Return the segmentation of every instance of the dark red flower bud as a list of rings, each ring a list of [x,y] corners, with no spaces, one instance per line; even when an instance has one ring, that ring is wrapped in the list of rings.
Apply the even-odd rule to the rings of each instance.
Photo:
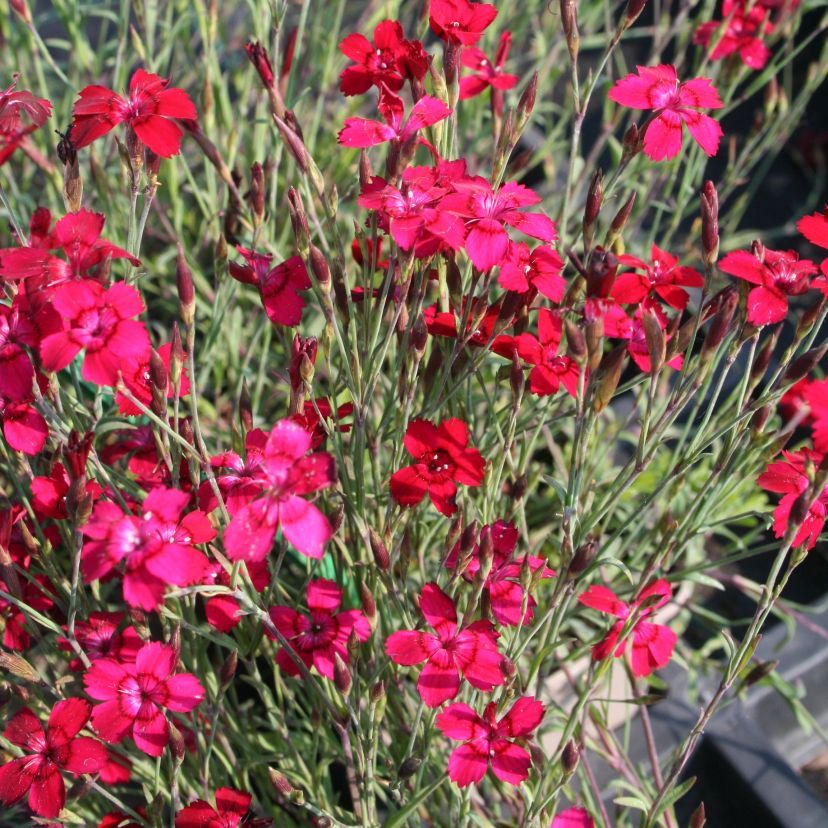
[[[769,660],[771,661],[761,662],[755,664],[745,678],[743,684],[746,687],[751,686],[768,677],[775,671],[779,664],[779,660]]]
[[[574,773],[578,766],[580,758],[580,752],[574,740],[570,739],[566,744],[562,753],[562,766],[565,776],[569,777]]]
[[[719,300],[716,312],[706,334],[701,353],[702,362],[708,361],[731,329],[733,320],[739,299],[737,291],[734,289],[722,295]]]
[[[189,328],[194,321],[195,309],[195,294],[192,273],[185,259],[183,248],[179,243],[176,273],[176,279],[179,302],[179,311],[185,326]]]
[[[753,436],[759,436],[764,430],[764,428],[772,412],[770,405],[765,405],[755,411],[751,418],[750,425],[750,431]]]
[[[336,502],[329,514],[329,521],[331,526],[331,530],[333,535],[337,534],[343,523],[345,510],[344,503],[340,500]]]
[[[311,270],[321,290],[325,292],[329,292],[331,288],[331,276],[329,267],[326,258],[320,249],[311,243],[309,251],[309,262]]]
[[[471,551],[478,541],[479,523],[474,519],[463,531],[460,538],[460,551],[461,555]]]
[[[397,775],[400,780],[403,780],[409,778],[417,773],[423,762],[422,758],[415,756],[410,756],[401,764],[398,770]]]
[[[785,383],[794,384],[809,374],[822,360],[828,350],[828,343],[817,348],[811,349],[799,357],[790,364],[783,375],[783,380]]]
[[[536,99],[538,83],[538,74],[536,70],[533,74],[521,95],[518,104],[517,111],[519,115],[519,124],[525,124],[534,109]]]
[[[607,237],[607,245],[611,247],[621,235],[629,219],[636,200],[637,194],[633,192],[615,215],[612,221]]]
[[[716,188],[712,181],[706,181],[703,187],[700,198],[701,204],[702,228],[702,243],[705,262],[708,267],[712,266],[718,258],[719,246],[718,218],[719,212],[718,197]]]
[[[783,326],[782,323],[771,327],[769,335],[765,340],[758,352],[751,368],[751,380],[758,381],[765,374],[771,359],[777,342]]]
[[[308,222],[301,196],[294,187],[289,187],[287,193],[289,214],[297,248],[301,253],[309,248],[309,231]]]
[[[583,331],[575,323],[568,319],[564,320],[564,327],[566,334],[567,354],[572,360],[580,365],[585,363],[587,356],[587,346]]]
[[[86,490],[86,478],[83,476],[72,480],[68,491],[65,500],[67,514],[76,528],[84,525],[89,521],[93,506],[93,498]]]
[[[228,655],[222,665],[219,672],[219,682],[221,690],[226,690],[233,681],[237,669],[238,661],[238,654],[236,650],[232,650]]]
[[[373,594],[366,584],[362,583],[360,589],[361,608],[373,629],[375,627],[377,619],[377,612],[376,601]]]
[[[255,68],[261,79],[265,87],[272,87],[275,83],[275,79],[270,59],[266,49],[259,41],[254,41],[245,45],[245,50],[249,59]]]
[[[443,70],[447,86],[451,87],[457,78],[458,69],[460,58],[462,51],[462,46],[449,40],[444,44],[443,63]]]
[[[162,417],[166,410],[167,389],[169,380],[166,367],[163,360],[160,355],[155,349],[151,349],[150,355],[149,372],[150,385],[152,396],[152,408],[154,412]]]
[[[386,545],[378,533],[374,529],[369,527],[369,540],[372,553],[377,568],[382,571],[387,571],[390,567],[390,557]]]
[[[806,335],[813,327],[823,310],[828,299],[824,294],[820,294],[816,300],[810,306],[804,310],[796,328],[796,337],[800,338]]]
[[[626,131],[623,138],[623,147],[622,160],[627,162],[633,157],[640,152],[642,148],[640,132],[637,124],[633,123]]]
[[[647,0],[628,0],[622,24],[623,29],[629,28],[637,19],[639,17],[646,5]]]
[[[595,538],[590,537],[576,549],[569,565],[568,572],[568,576],[577,576],[587,569],[592,563],[596,557],[598,552],[598,544]]]
[[[263,166],[257,162],[251,166],[250,201],[255,219],[259,223],[263,220],[265,212],[266,188]]]
[[[797,496],[791,507],[788,524],[788,531],[792,537],[795,533],[794,530],[799,528],[808,516],[811,504],[814,498],[813,492],[810,487]]]
[[[303,360],[308,360],[312,366],[317,358],[318,344],[316,337],[310,337],[303,339],[298,333],[294,336],[291,360],[289,371],[292,389],[297,390],[303,387],[302,375],[300,370]]]
[[[338,653],[334,653],[334,683],[338,691],[343,695],[348,695],[352,686],[352,679],[350,671],[347,664]]]
[[[706,823],[706,815],[704,803],[702,801],[692,814],[690,821],[689,828],[702,828]]]
[[[411,338],[411,345],[421,359],[426,347],[428,335],[427,327],[424,316],[421,312],[417,317],[412,327]]]
[[[94,438],[94,432],[88,432],[82,435],[73,430],[69,436],[64,454],[64,460],[67,471],[71,479],[77,479],[86,475],[86,466]]]

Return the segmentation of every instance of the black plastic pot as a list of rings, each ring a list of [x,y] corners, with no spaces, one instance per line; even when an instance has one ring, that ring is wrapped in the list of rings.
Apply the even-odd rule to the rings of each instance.
[[[699,802],[704,802],[710,828],[828,828],[828,807],[795,770],[827,749],[818,734],[803,732],[786,701],[770,686],[759,685],[749,690],[744,700],[731,701],[713,717],[684,773],[684,778],[696,777],[695,785],[676,806],[679,825],[686,825]],[[783,625],[774,626],[761,641],[756,653],[757,661],[779,659],[777,673],[790,682],[795,682],[805,690],[805,705],[819,724],[828,729],[828,645],[822,629],[828,628],[828,611],[811,617],[809,625],[800,624],[792,640],[785,642],[786,630]],[[662,673],[670,689],[670,696],[649,707],[654,739],[664,768],[676,748],[696,724],[700,706],[689,701],[684,672],[672,666]],[[596,762],[594,769],[611,816],[616,793],[608,784],[617,775],[610,767]],[[630,756],[635,765],[648,767],[649,760],[641,729],[635,722],[631,730]],[[702,689],[702,704],[713,694],[716,680],[711,679]]]

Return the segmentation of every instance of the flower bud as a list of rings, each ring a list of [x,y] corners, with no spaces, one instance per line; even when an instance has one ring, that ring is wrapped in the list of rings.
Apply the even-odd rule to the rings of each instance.
[[[233,680],[238,666],[238,654],[236,650],[230,652],[221,666],[219,673],[219,682],[220,688],[223,692],[229,687]]]
[[[584,335],[580,328],[567,318],[564,322],[564,328],[566,333],[567,351],[567,355],[575,362],[582,366],[586,362],[587,356],[587,347]]]
[[[599,366],[600,380],[594,397],[592,406],[595,413],[600,413],[610,402],[618,386],[626,362],[627,350],[624,344],[617,346],[603,357]]]
[[[167,643],[173,650],[177,661],[180,656],[181,646],[181,627],[180,622],[177,622],[173,628]]]
[[[596,558],[598,551],[598,544],[595,538],[589,537],[586,542],[580,545],[575,551],[568,568],[568,575],[571,577],[577,576],[586,570]]]
[[[606,246],[611,248],[620,236],[629,219],[638,193],[633,192],[618,211],[614,217],[607,235]]]
[[[377,723],[381,722],[385,714],[387,703],[387,696],[385,688],[385,682],[379,681],[370,689],[370,696],[371,702],[374,707],[374,718]]]
[[[779,665],[779,660],[771,660],[764,662],[760,662],[754,665],[748,673],[743,682],[743,686],[747,687],[755,684],[772,674]]]
[[[798,339],[803,337],[809,333],[822,312],[828,299],[824,294],[820,294],[816,300],[809,307],[805,309],[797,324],[796,335]]]
[[[176,279],[179,302],[179,311],[184,325],[188,328],[193,324],[195,313],[195,297],[192,273],[185,259],[183,248],[179,243],[176,273]]]
[[[285,775],[276,769],[268,767],[268,775],[273,788],[284,797],[290,797],[296,790]]]
[[[706,823],[706,815],[704,803],[702,801],[691,816],[689,828],[703,828]]]
[[[248,386],[245,378],[243,378],[238,403],[238,409],[239,419],[243,429],[247,432],[253,430],[253,421],[252,404]]]
[[[628,0],[621,26],[621,30],[625,30],[631,26],[635,22],[642,12],[646,5],[647,0]]]
[[[418,360],[422,358],[426,347],[428,335],[427,327],[423,313],[419,313],[413,324],[410,339],[411,345],[417,355]]]
[[[417,773],[423,762],[422,758],[415,756],[409,756],[400,766],[397,773],[398,779],[402,780],[407,779]]]
[[[666,357],[666,335],[654,310],[648,309],[642,313],[642,320],[647,348],[651,361],[650,372],[652,376],[657,375],[665,363]]]
[[[90,518],[93,506],[93,498],[86,490],[86,480],[84,476],[73,479],[66,494],[65,502],[67,514],[75,527],[80,527],[85,525]]]
[[[583,220],[583,233],[585,250],[589,250],[593,246],[595,225],[602,205],[603,197],[603,175],[601,170],[597,169],[592,178],[587,195]]]
[[[602,315],[595,319],[587,321],[585,327],[585,337],[588,356],[588,366],[590,371],[595,371],[599,368],[603,354],[604,321]]]
[[[154,413],[162,418],[166,413],[167,407],[166,403],[167,399],[167,392],[169,380],[166,367],[163,360],[158,352],[153,348],[150,353],[149,374],[151,394],[151,407]]]
[[[566,744],[562,753],[562,758],[561,760],[564,774],[567,778],[574,773],[578,766],[580,758],[580,752],[574,740],[570,739]]]
[[[257,162],[251,166],[250,201],[256,224],[260,225],[263,220],[265,212],[266,188],[263,166]]]
[[[457,79],[458,69],[460,58],[462,51],[462,46],[451,41],[447,41],[444,45],[443,62],[443,72],[447,87],[452,87],[455,83]]]
[[[710,326],[707,331],[701,352],[700,358],[703,363],[709,361],[727,334],[731,329],[733,320],[739,299],[736,289],[722,295]]]
[[[363,613],[366,617],[372,629],[375,629],[377,620],[377,611],[376,602],[373,594],[366,583],[362,583],[360,587],[360,596],[361,606]]]
[[[460,540],[460,552],[461,556],[471,551],[478,541],[478,530],[479,526],[476,520],[473,520],[463,531]]]
[[[309,172],[311,161],[308,151],[301,137],[280,117],[274,114],[273,117],[279,132],[287,149],[294,159],[302,172],[306,174]]]
[[[758,382],[764,375],[767,369],[783,326],[781,324],[771,327],[770,334],[765,340],[762,346],[759,350],[753,362],[750,377],[753,382]]]
[[[312,384],[315,373],[315,369],[314,364],[306,354],[302,354],[299,364],[299,374],[305,386],[310,386]]]
[[[332,535],[336,535],[343,524],[345,508],[343,502],[340,500],[336,502],[329,514],[329,521],[331,528]]]
[[[547,762],[547,758],[545,753],[541,747],[536,742],[532,741],[526,747],[529,751],[532,763],[536,768],[540,769],[545,767]]]
[[[169,741],[170,749],[175,765],[181,765],[186,755],[186,744],[183,735],[173,723],[169,723]]]
[[[637,124],[633,123],[626,131],[623,138],[623,143],[622,162],[627,162],[641,151],[642,146],[641,139],[641,135]]]
[[[485,584],[492,569],[494,558],[494,544],[490,528],[486,527],[481,532],[479,547],[479,568],[476,574],[476,578],[481,584]]]
[[[755,437],[761,435],[768,420],[772,412],[771,406],[767,405],[761,407],[755,411],[750,420],[750,434]]]
[[[310,248],[308,221],[302,199],[300,195],[295,188],[291,187],[287,191],[289,214],[297,249],[301,255]]]
[[[14,653],[0,652],[0,670],[7,672],[29,683],[38,684],[42,683],[41,677],[30,663],[22,657]]]
[[[560,0],[560,12],[562,25],[571,59],[573,63],[577,60],[579,50],[580,40],[577,22],[577,12],[575,0]]]
[[[348,695],[352,686],[352,679],[350,671],[347,664],[338,653],[334,653],[334,683],[338,691],[344,696]]]
[[[326,258],[320,249],[311,243],[309,251],[309,262],[311,271],[316,279],[321,290],[326,293],[330,292],[331,288],[331,273]]]
[[[373,178],[373,172],[369,156],[367,150],[361,148],[359,160],[359,177],[360,189],[363,190],[369,185]]]
[[[813,493],[810,487],[798,495],[791,506],[788,525],[788,531],[792,536],[795,534],[794,530],[800,527],[808,516],[811,504],[814,498]]]
[[[715,263],[718,257],[719,247],[718,217],[719,213],[718,197],[716,188],[712,181],[705,181],[700,197],[702,222],[702,242],[705,263],[709,268]]]
[[[390,567],[390,557],[386,545],[380,536],[373,528],[369,527],[369,542],[376,566],[381,571],[387,571]]]
[[[180,387],[180,382],[184,366],[185,353],[183,348],[179,325],[174,321],[172,329],[170,356],[170,380],[176,392]]]
[[[9,5],[27,26],[32,27],[33,25],[33,20],[28,6],[26,0],[9,0]]]
[[[245,50],[249,59],[259,75],[265,87],[272,87],[275,83],[275,79],[270,59],[266,48],[257,41],[253,41],[245,45]]]
[[[510,367],[510,375],[509,375],[511,391],[515,402],[515,406],[518,407],[522,398],[525,384],[525,379],[522,365],[516,351],[512,355],[512,363]]]
[[[828,343],[817,348],[811,349],[799,357],[790,364],[783,375],[783,382],[787,384],[794,384],[808,375],[822,360],[828,350]]]

